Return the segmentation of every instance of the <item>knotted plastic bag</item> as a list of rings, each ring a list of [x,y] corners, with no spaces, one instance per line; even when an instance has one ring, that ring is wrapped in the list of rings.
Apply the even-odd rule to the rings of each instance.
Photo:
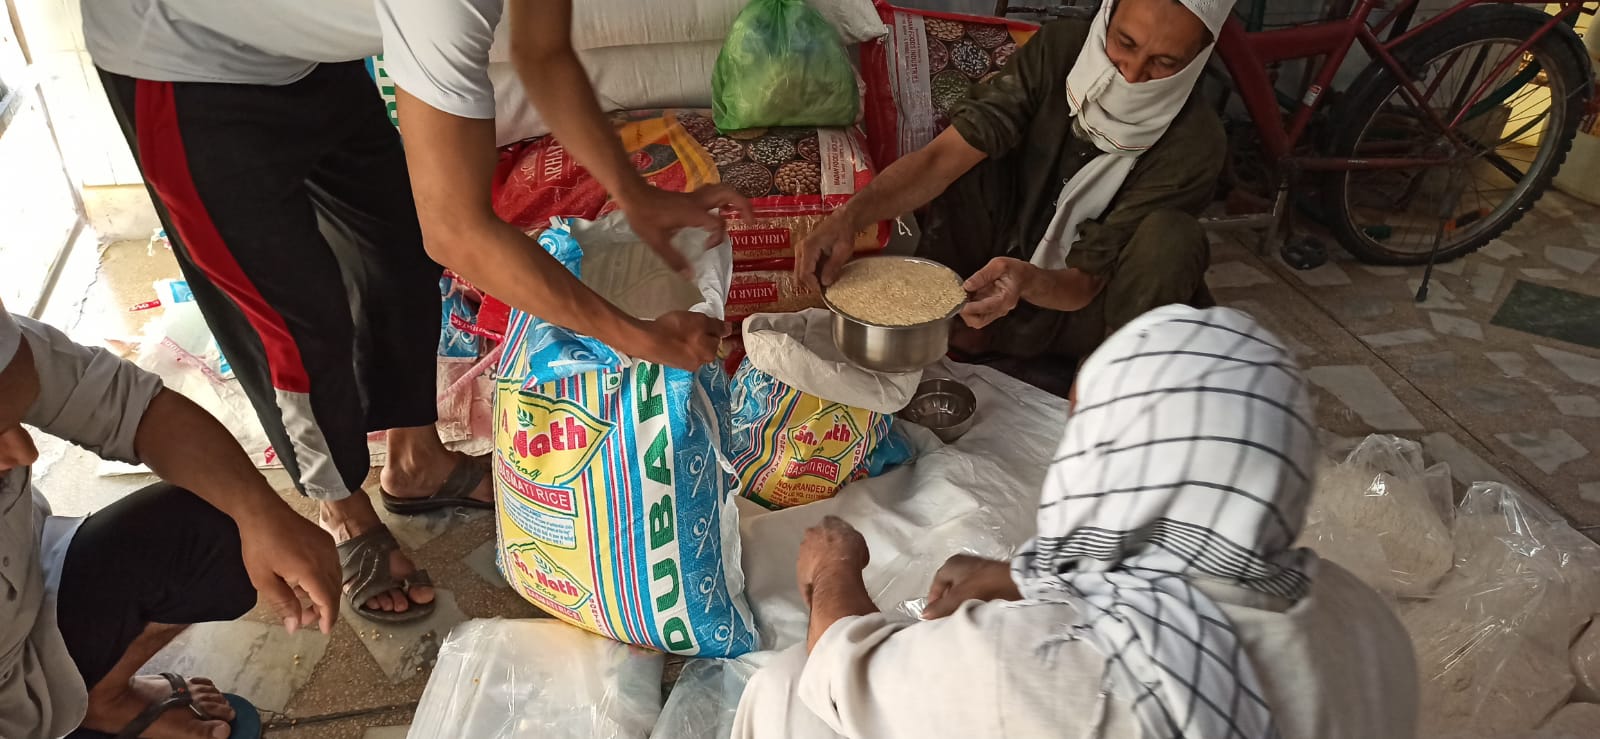
[[[713,81],[714,122],[724,131],[780,126],[837,127],[855,123],[860,108],[855,73],[838,32],[804,0],[753,0],[733,22],[714,68]]]

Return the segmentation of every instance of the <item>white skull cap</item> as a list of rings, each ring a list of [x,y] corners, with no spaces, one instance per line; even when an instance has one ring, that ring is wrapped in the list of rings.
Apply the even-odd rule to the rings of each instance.
[[[1183,5],[1198,17],[1214,36],[1220,33],[1222,27],[1231,12],[1234,5],[1234,0],[1179,0]]]

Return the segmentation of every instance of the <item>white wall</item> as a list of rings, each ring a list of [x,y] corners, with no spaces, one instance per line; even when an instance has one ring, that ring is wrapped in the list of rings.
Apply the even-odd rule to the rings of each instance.
[[[112,114],[84,43],[79,0],[13,0],[27,48],[40,83],[69,168],[74,178],[86,187],[143,184],[136,165]]]

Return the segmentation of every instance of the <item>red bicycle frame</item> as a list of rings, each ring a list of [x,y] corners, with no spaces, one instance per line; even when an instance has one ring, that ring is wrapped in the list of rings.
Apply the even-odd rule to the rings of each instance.
[[[1314,113],[1349,52],[1357,42],[1400,81],[1400,92],[1445,135],[1464,144],[1456,131],[1466,111],[1489,91],[1489,85],[1547,32],[1582,10],[1583,2],[1572,0],[1561,2],[1561,10],[1511,54],[1507,55],[1461,105],[1452,120],[1445,121],[1427,104],[1437,90],[1437,81],[1424,92],[1393,55],[1396,48],[1470,7],[1483,4],[1549,4],[1530,0],[1463,0],[1438,15],[1384,42],[1377,37],[1398,17],[1411,11],[1419,0],[1403,0],[1383,20],[1374,25],[1368,22],[1383,0],[1361,0],[1347,18],[1250,33],[1236,16],[1228,19],[1218,38],[1218,51],[1259,134],[1264,150],[1270,159],[1303,170],[1335,171],[1409,168],[1450,162],[1457,158],[1337,158],[1293,155]],[[1325,57],[1317,75],[1285,123],[1267,67],[1277,62]]]

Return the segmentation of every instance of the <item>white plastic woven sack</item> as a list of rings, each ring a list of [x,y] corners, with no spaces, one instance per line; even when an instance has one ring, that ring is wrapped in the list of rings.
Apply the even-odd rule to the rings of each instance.
[[[572,44],[579,51],[601,48],[713,41],[720,43],[726,36],[736,16],[747,4],[747,0],[586,0],[573,4]],[[859,43],[885,35],[886,29],[871,0],[809,0],[810,5],[837,29],[846,44]],[[503,22],[497,27],[491,58],[496,61],[504,61],[509,47],[509,27]]]
[[[437,662],[415,712],[408,736],[413,739],[644,739],[649,735],[661,709],[660,683],[664,660],[660,653],[626,646],[551,619],[506,620],[477,618],[457,626],[440,647]]]
[[[775,379],[799,390],[837,402],[884,414],[894,414],[909,404],[922,377],[922,371],[891,374],[868,371],[852,365],[837,351],[832,338],[832,314],[825,309],[811,309],[800,312],[750,315],[743,325],[743,339],[747,357],[752,364]]]
[[[712,71],[721,47],[721,41],[714,41],[599,48],[579,51],[578,56],[589,77],[603,111],[634,110],[661,108],[708,108],[712,102]],[[549,127],[531,103],[507,54],[491,60],[489,73],[496,97],[496,144],[500,146],[550,133]]]

